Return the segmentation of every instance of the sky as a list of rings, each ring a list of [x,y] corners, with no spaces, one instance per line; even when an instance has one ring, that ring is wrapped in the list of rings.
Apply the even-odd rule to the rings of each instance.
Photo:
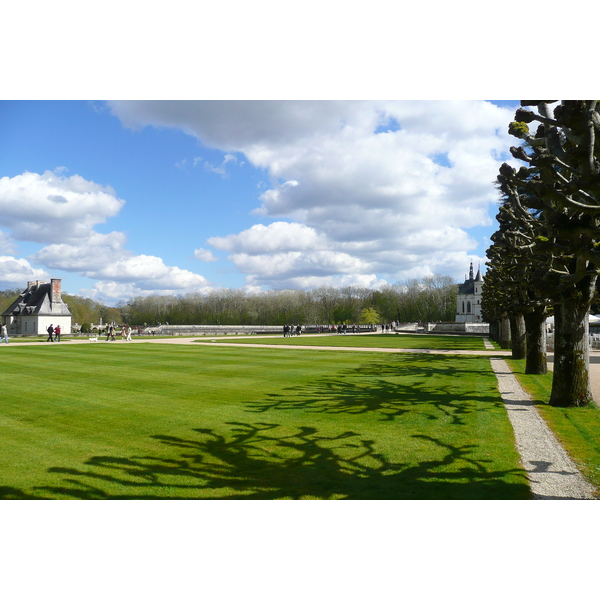
[[[373,289],[409,279],[441,274],[463,282],[471,261],[484,270],[485,252],[496,226],[498,193],[493,185],[500,163],[511,160],[507,149],[517,141],[506,133],[519,102],[472,100],[165,100],[14,100],[0,100],[0,289],[22,288],[30,281],[61,277],[64,291],[114,305],[140,295],[206,293],[213,289],[240,288],[250,292],[274,289],[310,289],[322,286],[361,286]]]

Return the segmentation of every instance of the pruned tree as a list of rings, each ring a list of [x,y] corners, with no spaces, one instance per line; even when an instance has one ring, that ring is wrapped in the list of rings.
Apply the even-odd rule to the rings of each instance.
[[[504,200],[500,207],[496,218],[499,223],[499,230],[492,235],[492,245],[487,252],[489,260],[482,300],[483,310],[486,320],[491,317],[498,319],[508,315],[511,326],[513,358],[526,358],[526,374],[543,374],[547,372],[545,322],[548,312],[549,299],[537,289],[533,269],[535,262],[535,239],[539,226],[534,213],[526,212],[520,215],[519,206],[513,206],[511,191],[506,189],[499,175],[499,186],[504,195]]]
[[[558,101],[523,101],[508,129],[511,134],[523,140],[524,145],[510,149],[512,155],[528,165],[517,170],[505,163],[500,169],[499,180],[511,194],[511,205],[522,215],[534,215],[542,228],[532,239],[532,253],[536,258],[532,265],[537,290],[552,299],[555,316],[555,358],[553,383],[550,401],[551,405],[572,406],[587,405],[592,399],[589,377],[589,355],[587,317],[595,296],[596,282],[600,268],[600,148],[596,140],[600,127],[600,114],[596,101],[560,101],[553,111],[550,107]],[[529,123],[539,123],[534,135],[530,132]],[[535,111],[529,110],[523,106],[534,107]]]

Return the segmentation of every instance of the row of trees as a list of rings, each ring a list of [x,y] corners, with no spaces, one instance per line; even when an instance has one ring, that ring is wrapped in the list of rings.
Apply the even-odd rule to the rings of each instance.
[[[286,323],[322,323],[326,324],[345,323],[359,323],[364,309],[373,309],[382,322],[400,321],[405,322],[454,320],[456,303],[456,285],[450,277],[436,275],[385,286],[380,291],[354,286],[342,288],[323,286],[309,291],[297,290],[274,290],[256,294],[251,294],[238,289],[216,290],[205,295],[189,294],[182,296],[160,296],[136,297],[120,307],[123,321],[131,323],[211,324],[282,325]]]
[[[547,370],[544,337],[544,322],[549,313],[555,316],[554,373],[550,404],[557,406],[587,405],[592,399],[589,375],[588,314],[596,296],[596,287],[600,266],[600,149],[597,138],[600,127],[600,113],[597,101],[572,101],[555,101],[522,101],[508,132],[522,140],[521,146],[509,148],[512,156],[525,164],[517,170],[503,163],[496,181],[502,196],[498,215],[499,229],[492,237],[493,244],[488,251],[489,260],[482,300],[482,313],[489,323],[510,320],[513,356],[526,358],[526,373],[543,373]],[[530,123],[538,124],[535,133],[530,132]]]
[[[104,322],[128,323],[134,325],[165,323],[184,325],[189,324],[254,325],[282,325],[286,323],[320,324],[359,323],[368,313],[379,322],[454,321],[456,302],[456,285],[450,277],[437,275],[388,285],[379,290],[353,286],[344,288],[322,287],[310,291],[292,290],[271,291],[255,294],[233,289],[216,290],[205,295],[194,293],[181,296],[157,296],[137,297],[117,307],[110,307],[86,298],[63,293],[63,297],[73,315],[73,321],[80,324],[99,323],[100,319]],[[8,307],[21,290],[8,290],[0,293],[0,313]]]

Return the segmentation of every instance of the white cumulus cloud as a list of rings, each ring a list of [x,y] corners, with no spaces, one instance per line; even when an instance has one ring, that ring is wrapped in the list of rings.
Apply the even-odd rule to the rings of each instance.
[[[254,225],[249,229],[237,234],[233,234],[223,237],[215,237],[209,238],[208,243],[217,249],[232,252],[242,252],[248,254],[262,254],[295,250],[322,249],[328,246],[326,237],[318,234],[316,230],[299,223],[291,223],[278,221],[267,226],[260,224]]]
[[[199,248],[194,251],[194,257],[199,260],[203,262],[211,262],[218,261],[218,257],[214,256],[211,250],[203,248]]]
[[[39,280],[45,280],[49,279],[49,274],[45,270],[32,267],[30,263],[25,259],[18,259],[11,256],[0,256],[0,286],[9,288],[16,287],[21,288],[24,282]]]
[[[258,198],[254,213],[258,218],[276,220],[269,225],[259,225],[225,236],[208,238],[212,247],[230,252],[229,260],[251,279],[248,285],[273,285],[274,281],[328,282],[330,277],[361,276],[376,273],[378,279],[402,279],[418,273],[450,274],[459,279],[466,266],[457,264],[456,258],[485,262],[484,249],[469,233],[469,228],[492,225],[490,213],[498,194],[492,183],[512,141],[506,130],[514,109],[482,101],[213,101],[187,102],[112,102],[109,108],[127,127],[162,126],[179,128],[207,145],[229,154],[242,153],[253,166],[266,170],[271,182]]]
[[[44,243],[81,240],[88,237],[94,226],[104,222],[118,213],[125,202],[117,198],[113,189],[100,185],[76,175],[70,177],[62,176],[47,170],[42,174],[26,172],[16,177],[0,177],[0,225],[11,229],[14,239]]]
[[[22,284],[27,280],[48,278],[48,272],[64,271],[78,274],[99,281],[92,294],[107,300],[126,299],[120,295],[130,289],[142,293],[174,293],[209,288],[210,284],[203,276],[178,267],[166,265],[160,257],[145,255],[136,255],[126,248],[127,237],[123,232],[114,231],[106,234],[97,232],[94,227],[117,215],[124,203],[110,187],[97,184],[78,175],[67,177],[61,174],[64,170],[40,174],[27,172],[15,177],[0,178],[0,223],[11,231],[9,235],[0,230],[0,249],[8,253],[14,245],[13,240],[38,242],[45,245],[28,258],[45,269],[34,268],[27,260],[2,257],[0,282]]]

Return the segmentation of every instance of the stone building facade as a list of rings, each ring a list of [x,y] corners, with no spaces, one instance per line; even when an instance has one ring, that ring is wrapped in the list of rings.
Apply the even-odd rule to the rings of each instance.
[[[2,314],[2,322],[6,324],[10,335],[43,335],[51,323],[55,327],[60,324],[62,334],[71,334],[72,315],[62,298],[61,279],[51,279],[50,283],[41,281],[29,282],[27,287]]]

